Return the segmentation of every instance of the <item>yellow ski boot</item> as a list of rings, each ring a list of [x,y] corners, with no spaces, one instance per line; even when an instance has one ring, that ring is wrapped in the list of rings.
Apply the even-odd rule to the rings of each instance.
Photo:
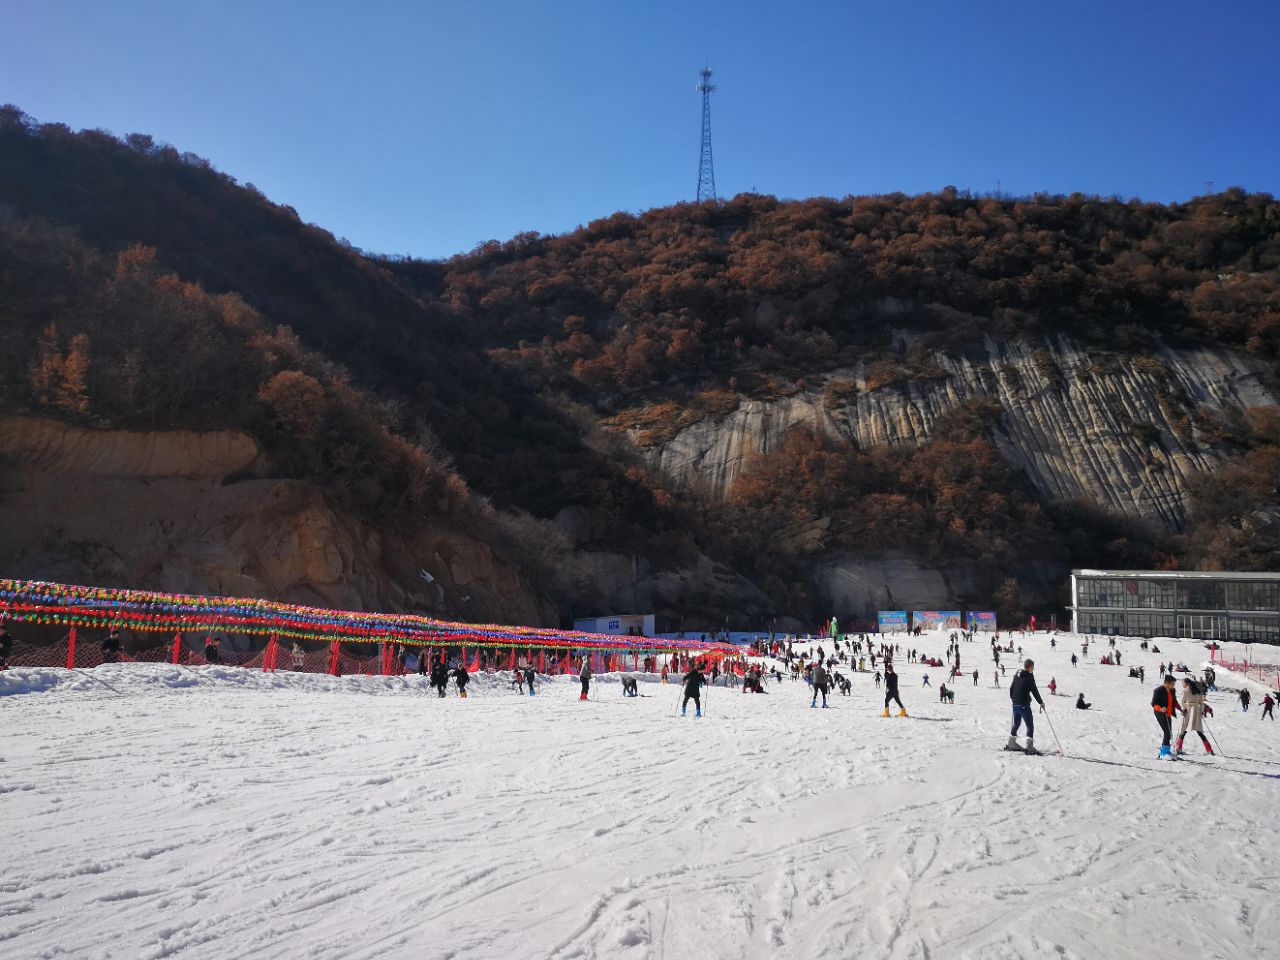
[[[907,713],[904,709],[900,709],[897,715],[899,717],[908,717]]]

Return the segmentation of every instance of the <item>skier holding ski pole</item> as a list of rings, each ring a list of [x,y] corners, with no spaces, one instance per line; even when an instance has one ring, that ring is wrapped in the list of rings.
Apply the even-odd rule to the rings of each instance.
[[[1175,679],[1172,674],[1165,674],[1161,686],[1154,688],[1151,704],[1156,719],[1162,731],[1163,737],[1158,759],[1173,760],[1177,759],[1171,748],[1172,722],[1176,712],[1179,708],[1175,690]]]
[[[1039,753],[1034,746],[1033,715],[1029,704],[1033,697],[1044,712],[1044,703],[1038,691],[1034,676],[1034,661],[1028,658],[1024,663],[1024,668],[1017,673],[1010,686],[1013,722],[1010,736],[1004,750],[1020,751],[1033,755]],[[1017,736],[1020,725],[1025,722],[1027,732],[1025,749],[1019,746]]]
[[[695,662],[685,675],[682,682],[683,688],[683,698],[680,711],[682,716],[686,715],[687,706],[690,699],[694,700],[696,717],[702,717],[700,689],[705,683],[705,678]]]

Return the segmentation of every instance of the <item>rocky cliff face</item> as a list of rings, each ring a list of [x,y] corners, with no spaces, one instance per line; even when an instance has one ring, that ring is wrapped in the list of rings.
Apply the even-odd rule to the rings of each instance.
[[[991,340],[966,357],[935,352],[933,376],[877,386],[862,366],[831,374],[788,397],[774,401],[746,400],[732,414],[696,423],[647,451],[652,463],[670,476],[724,495],[751,455],[779,449],[787,432],[800,425],[858,446],[916,444],[929,440],[938,417],[973,399],[997,403],[1003,414],[994,425],[993,440],[1009,460],[1022,468],[1041,493],[1050,500],[1087,499],[1112,511],[1177,527],[1186,520],[1187,480],[1193,473],[1214,468],[1222,456],[1208,446],[1213,424],[1237,416],[1245,408],[1277,403],[1244,358],[1224,348],[1164,349],[1131,362],[1095,356],[1068,340],[1059,337],[1038,343],[1008,343]]]
[[[414,525],[378,530],[338,509],[314,484],[273,477],[254,440],[241,432],[139,432],[88,430],[36,418],[1,417],[0,449],[5,459],[0,499],[6,518],[5,535],[0,541],[0,569],[14,576],[203,593],[258,596],[341,608],[411,610],[445,618],[547,624],[559,621],[555,610],[517,571],[472,535],[447,525]]]

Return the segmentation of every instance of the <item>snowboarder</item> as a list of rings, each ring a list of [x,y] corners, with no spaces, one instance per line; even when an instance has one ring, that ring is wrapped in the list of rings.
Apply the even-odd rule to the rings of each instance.
[[[105,638],[101,641],[101,654],[103,663],[118,663],[122,645],[118,629],[113,627]]]
[[[890,702],[896,702],[899,708],[898,717],[907,717],[906,710],[899,697],[898,684],[898,677],[891,664],[886,662],[885,667],[885,695],[884,708],[882,716],[886,717],[890,716],[889,709]]]
[[[821,693],[823,702],[821,707],[828,708],[827,697],[829,682],[829,678],[827,672],[820,663],[814,666],[812,678],[813,686],[813,695],[811,706],[816,709],[818,694]]]
[[[1022,670],[1018,671],[1009,688],[1012,707],[1013,722],[1009,740],[1006,745],[1005,750],[1022,750],[1029,755],[1039,753],[1034,746],[1033,715],[1030,706],[1031,699],[1034,698],[1043,712],[1044,704],[1037,687],[1034,676],[1034,660],[1026,659]],[[1026,744],[1025,749],[1019,746],[1017,736],[1019,729],[1024,721],[1026,726]]]
[[[457,685],[460,698],[467,698],[468,696],[466,688],[469,681],[469,675],[464,662],[453,670],[453,676]]]
[[[1161,685],[1154,689],[1151,702],[1155,717],[1162,731],[1162,744],[1158,755],[1158,759],[1176,760],[1176,756],[1171,749],[1172,721],[1179,707],[1175,691],[1175,678],[1170,674],[1166,674]]]
[[[1091,703],[1086,702],[1084,699],[1083,693],[1079,693],[1078,698],[1075,705],[1078,710],[1087,710],[1091,708]]]
[[[683,687],[683,699],[681,707],[681,715],[685,716],[689,699],[694,700],[696,717],[701,717],[701,709],[700,688],[706,681],[695,662],[684,676],[682,681]]]
[[[536,673],[531,664],[526,664],[523,672],[524,686],[527,687],[528,695],[535,696],[535,681]]]
[[[1273,710],[1275,702],[1269,693],[1264,696],[1262,704],[1263,708],[1260,719],[1264,719],[1268,717],[1275,721]]]
[[[1202,717],[1205,705],[1204,691],[1191,677],[1183,678],[1182,720],[1176,744],[1176,752],[1179,756],[1184,752],[1183,748],[1185,735],[1189,726],[1200,738],[1206,753],[1212,754],[1213,750],[1202,729]]]
[[[584,656],[579,676],[581,684],[580,700],[584,701],[588,699],[590,683],[592,676],[592,672],[590,666],[590,656]]]

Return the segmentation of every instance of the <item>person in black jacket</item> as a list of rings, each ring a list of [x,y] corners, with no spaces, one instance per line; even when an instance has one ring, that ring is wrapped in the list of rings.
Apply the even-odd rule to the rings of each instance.
[[[1083,693],[1079,693],[1075,708],[1082,710],[1087,710],[1091,708],[1091,703],[1086,702],[1084,699]]]
[[[205,640],[203,651],[204,657],[208,664],[216,664],[220,663],[219,640],[216,636],[208,636]]]
[[[882,716],[886,717],[890,716],[889,709],[890,702],[896,702],[899,708],[898,717],[907,717],[906,710],[899,697],[898,684],[898,677],[890,662],[886,661],[884,678],[885,682],[885,691],[884,710]]]
[[[706,682],[696,663],[683,677],[683,699],[681,709],[681,716],[685,715],[688,703],[691,698],[695,704],[695,717],[701,717],[701,709],[700,688]]]
[[[1026,743],[1025,752],[1029,754],[1039,753],[1034,746],[1033,717],[1030,705],[1032,697],[1044,710],[1044,704],[1038,690],[1034,676],[1034,661],[1028,658],[1024,663],[1024,668],[1017,673],[1010,686],[1010,696],[1012,704],[1013,721],[1010,737],[1005,749],[1010,750],[1022,750],[1017,741],[1017,736],[1021,723],[1026,722]]]
[[[445,698],[449,674],[443,657],[439,657],[435,662],[431,668],[430,679],[430,683],[437,691],[439,698]]]
[[[1176,756],[1171,750],[1172,721],[1179,708],[1175,690],[1175,679],[1172,674],[1166,674],[1161,685],[1154,689],[1151,702],[1155,717],[1162,731],[1162,744],[1158,755],[1159,759],[1177,760]]]
[[[118,629],[113,627],[102,641],[100,646],[102,659],[102,663],[114,663],[118,662],[122,645]]]
[[[0,670],[5,670],[8,666],[7,662],[13,647],[13,639],[4,626],[0,623]]]
[[[524,668],[523,674],[529,697],[535,695],[535,681],[536,673],[531,664],[527,664]]]
[[[469,681],[469,674],[464,664],[460,664],[457,668],[454,669],[453,674],[461,698],[467,698],[467,693],[466,688]]]

